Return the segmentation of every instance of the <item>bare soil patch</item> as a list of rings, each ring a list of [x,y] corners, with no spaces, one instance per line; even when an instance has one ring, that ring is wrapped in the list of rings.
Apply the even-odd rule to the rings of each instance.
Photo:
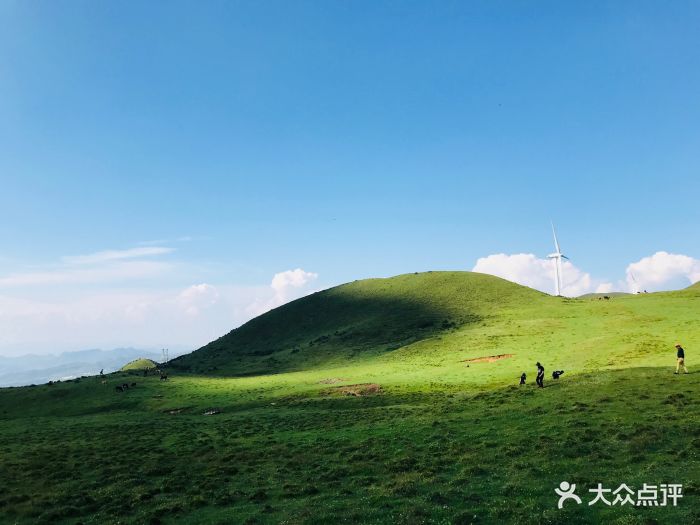
[[[380,385],[375,383],[363,383],[361,384],[350,385],[331,388],[327,393],[336,394],[340,394],[348,396],[355,396],[357,397],[382,393],[382,389]]]
[[[497,355],[491,356],[486,356],[468,359],[461,361],[467,363],[475,363],[488,362],[488,363],[503,359],[509,358],[514,356],[514,354],[501,354]]]

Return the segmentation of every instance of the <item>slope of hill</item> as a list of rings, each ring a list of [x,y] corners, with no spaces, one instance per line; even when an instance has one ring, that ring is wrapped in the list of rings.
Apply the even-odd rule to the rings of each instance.
[[[403,275],[391,278],[357,281],[320,292],[289,303],[252,320],[199,350],[173,360],[170,366],[183,370],[232,374],[259,374],[344,363],[348,359],[368,358],[446,333],[482,324],[499,310],[538,304],[549,298],[541,293],[493,276],[468,272],[429,272]]]
[[[97,349],[66,352],[56,355],[51,354],[37,355],[27,355],[12,357],[0,357],[0,386],[18,386],[44,383],[51,381],[64,380],[82,376],[97,375],[101,369],[111,372],[118,370],[124,362],[139,356],[146,356],[157,357],[157,354],[141,349],[127,348],[119,348],[111,350],[101,350]]]
[[[595,292],[597,293],[590,293],[584,294],[578,297],[578,299],[596,299],[608,297],[620,297],[627,296],[632,294],[625,292],[615,292],[601,293]]]
[[[330,523],[547,523],[639,525],[650,523],[700,523],[700,439],[700,378],[692,357],[700,346],[700,289],[619,297],[612,302],[555,298],[478,273],[434,273],[356,282],[308,297],[268,313],[193,354],[177,360],[168,382],[145,376],[124,392],[114,389],[128,380],[128,372],[110,375],[106,385],[96,378],[30,388],[0,389],[0,493],[1,523]],[[599,483],[609,489],[669,483],[683,484],[683,497],[676,506],[651,507],[591,505],[589,490]],[[563,480],[575,483],[584,503],[558,509],[555,490]],[[691,374],[674,376],[676,340],[684,344]],[[542,361],[547,371],[544,389],[534,387],[535,361]],[[561,380],[551,380],[553,369],[566,370]],[[526,386],[516,386],[522,371],[528,374]],[[216,367],[215,376],[191,373]],[[242,378],[258,369],[273,373]]]
[[[120,371],[131,371],[149,369],[153,369],[157,367],[157,364],[153,360],[141,357],[131,361],[120,368]]]

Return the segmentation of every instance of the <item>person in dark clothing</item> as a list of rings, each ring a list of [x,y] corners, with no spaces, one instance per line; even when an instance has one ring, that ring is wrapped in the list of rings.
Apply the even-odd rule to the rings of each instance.
[[[563,375],[564,371],[562,370],[556,370],[552,372],[552,377],[554,380],[558,380],[561,375]]]
[[[538,370],[536,378],[536,382],[539,387],[543,389],[543,383],[545,370],[543,366],[538,361],[536,364]]]
[[[525,385],[526,383],[526,374],[524,371],[520,377],[520,385]]]
[[[681,367],[684,369],[684,373],[688,375],[688,371],[684,361],[685,357],[684,350],[680,344],[676,344],[675,346],[677,350],[677,364],[676,371],[673,373],[678,375]]]

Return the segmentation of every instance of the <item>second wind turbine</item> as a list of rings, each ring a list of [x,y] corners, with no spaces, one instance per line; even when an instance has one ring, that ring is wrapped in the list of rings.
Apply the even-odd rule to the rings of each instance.
[[[569,259],[561,251],[557,238],[555,229],[552,222],[552,231],[554,239],[555,249],[555,253],[548,255],[548,258],[553,260],[555,268],[555,292],[556,296],[561,296],[562,284],[562,259]]]

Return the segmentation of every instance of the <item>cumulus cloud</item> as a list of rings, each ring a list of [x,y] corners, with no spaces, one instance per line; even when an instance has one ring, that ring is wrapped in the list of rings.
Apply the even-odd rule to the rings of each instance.
[[[660,251],[631,264],[626,268],[626,281],[630,291],[640,291],[645,290],[654,291],[685,287],[700,280],[700,260],[686,255],[669,253],[664,251]]]
[[[218,302],[220,295],[218,291],[214,286],[204,283],[196,285],[192,285],[181,292],[178,296],[178,302],[181,306],[186,314],[191,316],[195,316],[199,315],[201,311],[213,306]]]
[[[609,293],[614,291],[616,286],[612,283],[606,282],[598,285],[595,290],[596,293]]]
[[[552,260],[539,258],[532,254],[494,254],[478,259],[472,271],[494,275],[550,294],[555,293],[554,279],[555,275],[554,264]],[[562,295],[571,296],[576,296],[594,291],[599,286],[607,287],[609,283],[602,283],[595,280],[587,273],[582,271],[569,261],[564,261],[562,265]]]
[[[247,310],[250,314],[257,316],[294,299],[305,296],[314,291],[310,286],[318,277],[318,274],[297,268],[297,269],[281,272],[274,275],[270,285],[272,296],[265,299],[258,298],[250,304]]]
[[[296,269],[275,274],[269,284],[249,286],[201,283],[179,288],[127,288],[120,285],[116,290],[91,286],[87,287],[67,286],[50,295],[46,289],[32,287],[16,288],[0,290],[0,355],[56,352],[98,347],[109,348],[124,346],[144,347],[197,348],[213,340],[261,313],[314,291],[311,287],[319,276],[315,273]]]

